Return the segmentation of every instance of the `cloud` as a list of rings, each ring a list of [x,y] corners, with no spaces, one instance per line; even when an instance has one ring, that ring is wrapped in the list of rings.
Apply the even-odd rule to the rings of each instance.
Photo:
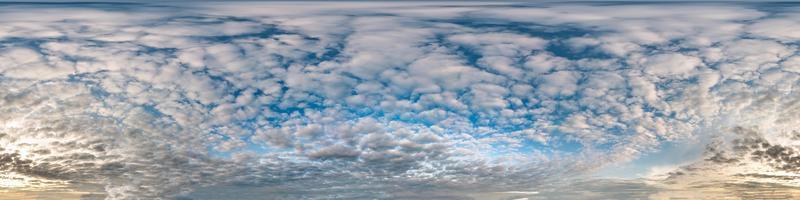
[[[749,25],[748,28],[748,32],[756,36],[765,37],[779,40],[789,42],[794,41],[800,39],[800,35],[797,35],[797,28],[800,21],[796,20],[796,16],[793,14],[781,14],[772,18],[761,20]]]
[[[237,3],[169,4],[126,4],[114,9],[105,5],[2,6],[0,16],[11,28],[0,33],[0,113],[0,160],[0,172],[20,174],[64,185],[102,184],[107,199],[165,199],[197,195],[192,189],[228,190],[237,185],[289,199],[354,198],[398,198],[410,195],[392,192],[399,189],[433,195],[446,191],[480,190],[484,192],[525,191],[535,187],[571,182],[604,166],[630,161],[667,143],[695,137],[728,136],[722,131],[707,133],[700,130],[729,130],[733,127],[756,126],[761,136],[768,146],[749,148],[772,170],[796,171],[793,138],[779,134],[795,132],[796,117],[797,48],[791,35],[771,30],[777,23],[791,31],[791,15],[771,14],[748,4],[722,6],[658,4],[610,5],[545,3],[540,6],[461,3],[271,3],[241,2]],[[703,163],[713,166],[742,161],[755,154],[717,150],[741,147],[723,142]],[[748,174],[744,168],[732,174]]]
[[[673,54],[665,54],[655,55],[647,58],[644,62],[644,71],[649,74],[657,75],[662,76],[677,75],[681,75],[686,74],[701,64],[701,60],[697,58],[683,55],[679,54],[671,53]]]

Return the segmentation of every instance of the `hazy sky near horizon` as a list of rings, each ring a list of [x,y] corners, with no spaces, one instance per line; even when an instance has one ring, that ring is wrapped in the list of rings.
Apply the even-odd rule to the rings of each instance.
[[[518,199],[542,199],[797,198],[800,173],[800,75],[800,4],[787,2],[765,3],[671,3],[581,2],[559,3],[525,2],[251,2],[153,3],[130,1],[123,3],[0,3],[0,199]]]

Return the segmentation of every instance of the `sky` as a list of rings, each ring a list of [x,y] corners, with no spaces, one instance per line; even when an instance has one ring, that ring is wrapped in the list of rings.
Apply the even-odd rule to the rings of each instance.
[[[680,198],[699,199],[800,198],[800,88],[800,4],[788,2],[528,2],[399,2],[334,2],[218,1],[200,2],[114,2],[0,3],[0,200],[11,199],[194,199],[661,199]]]

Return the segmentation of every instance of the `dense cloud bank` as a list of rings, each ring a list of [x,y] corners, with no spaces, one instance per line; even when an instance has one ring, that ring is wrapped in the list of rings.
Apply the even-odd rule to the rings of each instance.
[[[581,176],[608,164],[626,162],[658,149],[662,143],[697,137],[717,137],[721,148],[746,149],[754,157],[741,162],[766,162],[780,173],[798,171],[796,146],[800,103],[797,87],[800,76],[800,58],[797,54],[800,19],[793,4],[493,4],[405,3],[209,3],[195,4],[0,4],[0,119],[0,171],[36,178],[31,184],[100,184],[109,199],[173,198],[188,194],[192,189],[217,185],[267,188],[260,192],[279,198],[389,198],[403,196],[395,191],[459,190],[479,188],[486,191],[525,190]],[[762,135],[744,137],[767,144],[757,148],[731,141],[731,132],[744,132],[743,126]],[[721,153],[707,162],[741,161]]]

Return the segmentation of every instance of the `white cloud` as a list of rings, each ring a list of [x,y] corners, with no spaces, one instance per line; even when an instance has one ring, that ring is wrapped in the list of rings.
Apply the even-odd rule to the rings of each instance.
[[[148,4],[124,5],[135,9],[103,9],[86,5],[56,10],[31,6],[0,8],[0,19],[11,28],[0,30],[0,113],[0,154],[11,155],[24,149],[23,161],[0,170],[48,179],[104,184],[109,199],[171,198],[187,194],[192,188],[231,184],[251,184],[258,187],[278,183],[287,190],[307,189],[313,184],[319,197],[369,186],[376,198],[392,198],[391,190],[475,189],[502,191],[524,189],[589,173],[597,167],[634,159],[668,141],[696,137],[702,128],[752,123],[776,134],[794,132],[797,119],[795,91],[800,66],[792,34],[769,29],[777,25],[793,26],[790,15],[769,15],[745,5],[711,7],[703,5],[604,5],[547,4],[543,7],[510,7],[503,5],[436,3],[241,3],[165,4],[159,8]]]
[[[645,73],[651,74],[659,76],[682,75],[688,74],[690,72],[701,65],[701,60],[695,57],[683,55],[678,53],[669,53],[667,54],[661,54],[647,57],[643,63]]]
[[[577,83],[579,78],[580,78],[580,74],[574,72],[566,71],[553,72],[554,73],[542,76],[541,80],[542,80],[541,84],[538,87],[538,92],[547,96],[568,96],[572,95],[577,91],[578,87]]]
[[[797,20],[798,16],[795,14],[782,14],[771,18],[757,21],[747,27],[748,32],[754,35],[764,37],[776,39],[789,42],[794,41],[800,38],[800,34],[797,33],[800,32],[800,20]]]

